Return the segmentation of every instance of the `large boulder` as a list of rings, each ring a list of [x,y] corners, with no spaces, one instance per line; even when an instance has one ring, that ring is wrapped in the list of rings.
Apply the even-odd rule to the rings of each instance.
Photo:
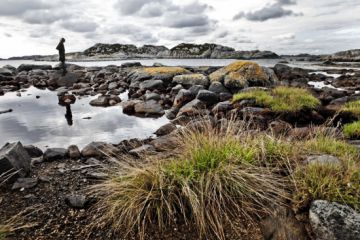
[[[204,102],[208,106],[214,105],[215,104],[219,102],[219,98],[218,98],[217,94],[214,93],[210,91],[206,90],[200,90],[197,95],[196,98]]]
[[[185,87],[188,88],[194,85],[201,85],[205,87],[209,86],[209,80],[205,75],[201,74],[188,74],[184,75],[180,75],[176,76],[173,78],[173,82],[177,84],[180,84]]]
[[[136,113],[147,116],[160,116],[165,114],[164,110],[159,103],[154,100],[149,100],[151,101],[140,102],[136,103],[134,107],[134,109],[135,113]]]
[[[52,74],[50,74],[49,79],[50,85],[53,85],[57,87],[71,87],[78,82],[78,75],[74,73],[65,73],[67,74],[63,76],[62,72],[56,72]]]
[[[3,174],[12,170],[17,171],[19,176],[23,177],[27,176],[30,172],[31,166],[31,159],[29,155],[20,142],[15,142],[17,143],[9,143],[5,145],[1,150],[0,148],[0,176]]]
[[[194,99],[196,95],[194,95],[192,91],[184,89],[181,89],[175,97],[174,102],[174,106],[176,107],[180,107]]]
[[[191,73],[187,70],[183,68],[179,67],[147,67],[145,68],[135,69],[128,74],[127,79],[131,81],[132,82],[143,81],[151,79],[155,79],[162,80],[167,83],[172,81],[173,77],[177,75],[186,74],[187,74]]]
[[[184,115],[189,116],[193,116],[198,114],[202,112],[200,111],[203,110],[206,108],[206,104],[200,100],[198,99],[194,99],[194,100],[188,103],[182,107],[179,111],[177,115],[177,117]]]
[[[154,89],[160,90],[164,89],[164,84],[162,80],[146,80],[142,82],[141,81],[140,86],[139,84],[140,89],[145,90],[156,90]]]
[[[317,240],[351,240],[360,239],[360,214],[353,209],[347,206],[341,205],[337,203],[333,203],[323,200],[317,200],[312,203],[309,214],[310,223],[313,231],[314,231]]]
[[[37,69],[44,70],[51,70],[52,68],[52,66],[50,65],[44,65],[28,64],[22,64],[17,68],[18,72],[24,71],[28,71]]]
[[[254,62],[246,61],[237,61],[210,74],[210,78],[211,82],[215,82],[214,81],[223,83],[225,87],[229,89],[232,92],[236,92],[246,87],[253,86],[270,86],[276,83],[277,78],[272,70],[261,66]]]
[[[44,161],[52,161],[64,159],[66,158],[68,154],[68,150],[63,148],[50,148],[46,150],[43,156]]]
[[[105,143],[106,142],[93,142],[85,146],[81,151],[81,155],[86,158],[97,157],[102,157],[108,155],[109,155],[115,150],[113,146],[113,145]]]

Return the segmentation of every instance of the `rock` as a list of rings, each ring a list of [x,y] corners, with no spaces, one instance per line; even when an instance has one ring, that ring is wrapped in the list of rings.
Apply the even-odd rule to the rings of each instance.
[[[85,146],[81,151],[81,155],[86,158],[90,158],[93,157],[97,158],[98,157],[102,157],[107,155],[112,152],[113,152],[114,147],[110,144],[109,144],[102,142],[93,142]]]
[[[75,95],[69,94],[65,94],[58,97],[59,101],[59,104],[64,106],[67,105],[73,104],[76,102],[76,98]]]
[[[24,71],[28,71],[37,69],[46,70],[51,70],[52,68],[52,66],[50,65],[44,65],[28,64],[22,64],[17,68],[18,72]]]
[[[13,71],[9,70],[11,69],[4,68],[0,68],[0,75],[7,76],[13,76]]]
[[[181,116],[182,115],[193,116],[199,113],[199,110],[202,110],[206,108],[206,104],[200,100],[198,99],[194,99],[194,100],[190,102],[185,105],[180,109],[178,115],[177,113],[177,117]]]
[[[73,208],[80,209],[85,209],[88,202],[88,201],[85,195],[75,194],[70,194],[65,197],[65,201],[67,205]]]
[[[119,85],[115,82],[112,82],[108,84],[108,88],[109,90],[113,90],[117,88],[118,86]]]
[[[260,222],[260,229],[262,233],[265,240],[307,240],[311,239],[307,236],[306,226],[296,219],[295,215],[292,210],[284,207],[278,207],[273,215],[267,217]]]
[[[100,161],[97,159],[92,157],[92,158],[87,159],[85,162],[85,164],[90,165],[102,165],[101,161]]]
[[[209,91],[213,92],[217,94],[225,93],[229,93],[228,89],[224,87],[222,83],[220,82],[219,82],[216,81],[212,82],[209,88]]]
[[[36,178],[18,178],[14,184],[13,183],[12,190],[23,189],[27,189],[34,188],[38,183],[38,179]]]
[[[105,107],[109,106],[109,97],[107,96],[102,95],[95,99],[91,100],[89,104],[92,106],[101,107]]]
[[[66,158],[68,154],[68,150],[63,148],[48,148],[45,152],[43,156],[44,161],[48,161],[61,160]]]
[[[183,74],[187,74],[191,73],[187,70],[183,68],[179,67],[144,67],[146,68],[136,69],[132,71],[128,74],[127,79],[131,81],[131,82],[136,81],[140,81],[140,82],[145,80],[154,79],[163,80],[164,83],[168,83],[171,82],[174,76]]]
[[[76,145],[72,145],[68,147],[68,154],[71,159],[79,159],[81,156],[81,154],[78,147]]]
[[[146,90],[160,90],[164,89],[164,84],[162,80],[146,80],[142,82],[141,82],[139,86],[141,88],[139,89]]]
[[[317,155],[313,156],[308,156],[306,160],[306,162],[310,165],[314,164],[325,165],[334,165],[341,166],[341,161],[336,157],[329,155]]]
[[[121,64],[122,69],[123,68],[136,67],[140,67],[143,65],[139,62],[129,62]]]
[[[294,86],[299,85],[299,86],[303,85],[307,86],[307,82],[308,82],[310,77],[308,71],[300,68],[293,68],[288,66],[284,64],[276,64],[274,67],[274,71],[280,82],[286,85],[289,85]],[[292,83],[296,82],[297,84],[295,85]]]
[[[157,138],[150,142],[150,144],[154,146],[157,151],[166,151],[175,149],[178,146],[177,143],[178,140],[176,136],[172,136],[172,134],[170,134],[168,135],[162,136]]]
[[[171,95],[175,95],[179,93],[178,92],[182,89],[183,89],[183,86],[180,84],[176,85],[176,86],[172,88],[170,93]]]
[[[337,203],[331,203],[327,201],[321,200],[317,200],[312,203],[310,208],[309,215],[310,222],[312,229],[316,236],[318,240],[351,240],[360,239],[360,214],[351,208],[347,206],[341,205]]]
[[[214,93],[210,91],[206,90],[200,90],[196,97],[198,99],[204,102],[207,106],[211,106],[219,102],[219,98],[218,98],[217,94]]]
[[[194,85],[192,86],[188,89],[193,97],[195,98],[198,94],[200,90],[205,90],[204,86],[200,85]]]
[[[264,108],[254,107],[246,107],[242,109],[241,110],[242,113],[253,114],[257,114],[262,113],[266,110]]]
[[[292,129],[292,126],[288,123],[284,121],[278,120],[274,120],[276,121],[272,121],[269,125],[270,130],[276,135],[274,136],[285,135]]]
[[[174,107],[180,107],[194,99],[195,97],[191,91],[190,90],[182,89],[181,89],[175,97],[174,102]]]
[[[138,103],[143,102],[140,100],[131,100],[123,102],[122,101],[121,105],[123,109],[123,113],[130,114],[134,114],[135,112],[135,105]]]
[[[251,86],[267,86],[274,85],[277,80],[276,75],[269,69],[261,66],[254,62],[244,61],[237,61],[212,73],[209,77],[212,82],[220,82],[224,83],[224,86],[234,93],[246,87]]]
[[[201,85],[205,87],[208,87],[209,85],[209,80],[205,75],[201,74],[188,74],[184,75],[179,75],[174,77],[173,79],[173,83],[180,84],[186,88],[188,88],[194,85]]]
[[[165,112],[161,106],[160,104],[153,100],[151,100],[149,101],[136,103],[134,107],[135,113],[147,115],[145,116],[160,116],[165,114]]]
[[[109,176],[108,174],[101,172],[88,172],[86,175],[86,176],[88,179],[99,180],[106,180]]]
[[[151,145],[147,144],[149,145],[144,145],[140,147],[130,150],[129,153],[135,156],[140,157],[142,155],[152,154],[155,153],[155,147]]]
[[[148,101],[153,100],[157,101],[161,100],[161,96],[159,94],[155,93],[149,93],[144,95],[145,99],[145,101]]]
[[[25,177],[30,173],[31,159],[29,155],[20,142],[15,142],[17,143],[9,143],[4,146],[4,147],[0,149],[0,175],[7,172],[11,171],[13,169],[16,171],[18,171],[17,175],[21,177]]]
[[[231,105],[230,101],[223,101],[225,102],[220,102],[214,106],[214,108],[212,110],[213,113],[226,112],[232,109],[232,103]]]
[[[37,147],[32,145],[27,145],[25,146],[24,147],[24,148],[27,152],[31,158],[37,158],[42,156],[43,155],[43,151]]]
[[[72,73],[66,73],[65,77],[64,75],[63,77],[62,73],[56,72],[51,75],[49,80],[50,82],[54,82],[56,86],[61,87],[71,87],[78,82],[78,77],[76,74]]]
[[[157,136],[162,136],[170,134],[172,132],[178,128],[172,123],[169,123],[159,128],[155,133]]]

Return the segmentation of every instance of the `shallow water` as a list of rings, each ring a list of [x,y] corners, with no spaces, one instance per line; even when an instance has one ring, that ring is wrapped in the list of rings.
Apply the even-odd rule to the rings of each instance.
[[[69,125],[69,121],[65,118],[66,108],[62,106],[58,105],[58,99],[55,92],[47,90],[42,90],[32,87],[21,93],[21,97],[16,96],[16,93],[8,93],[4,96],[0,96],[0,111],[10,109],[14,111],[10,113],[0,114],[0,148],[7,142],[20,141],[24,144],[32,144],[44,149],[47,147],[67,147],[72,144],[78,145],[81,148],[93,141],[103,141],[111,143],[118,143],[123,140],[133,138],[144,138],[152,136],[157,129],[168,122],[167,117],[157,118],[140,118],[123,114],[120,106],[109,107],[107,108],[93,107],[89,105],[90,100],[97,97],[85,97],[77,100],[75,104],[71,105],[72,119],[72,125]],[[125,99],[125,95],[121,95],[121,99]],[[35,96],[40,96],[39,100]],[[88,117],[92,119],[83,119]]]

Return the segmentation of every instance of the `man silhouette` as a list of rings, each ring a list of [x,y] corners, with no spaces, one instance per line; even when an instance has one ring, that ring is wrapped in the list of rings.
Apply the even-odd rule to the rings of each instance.
[[[63,38],[62,37],[59,43],[56,48],[59,52],[59,60],[61,63],[61,67],[63,70],[63,76],[65,75],[67,71],[66,72],[65,57],[65,46],[64,48],[65,39]]]

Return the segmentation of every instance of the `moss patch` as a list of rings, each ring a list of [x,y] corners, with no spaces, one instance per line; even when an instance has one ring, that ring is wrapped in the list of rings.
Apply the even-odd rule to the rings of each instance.
[[[360,121],[358,121],[350,124],[346,124],[344,127],[343,131],[345,136],[349,138],[359,138],[360,136]]]
[[[267,107],[276,112],[297,112],[303,109],[313,109],[320,105],[320,101],[318,99],[311,95],[311,93],[305,89],[298,88],[284,87],[278,87],[269,92],[262,90],[256,89],[248,92],[238,93],[233,96],[233,102],[235,102],[247,99],[255,99],[257,105]]]
[[[342,110],[346,112],[349,112],[353,114],[358,118],[360,119],[360,100],[356,100],[358,101],[353,101],[346,103]]]
[[[149,67],[144,69],[145,72],[153,76],[160,74],[167,74],[171,75],[184,74],[190,73],[189,71],[183,68],[179,67]]]

